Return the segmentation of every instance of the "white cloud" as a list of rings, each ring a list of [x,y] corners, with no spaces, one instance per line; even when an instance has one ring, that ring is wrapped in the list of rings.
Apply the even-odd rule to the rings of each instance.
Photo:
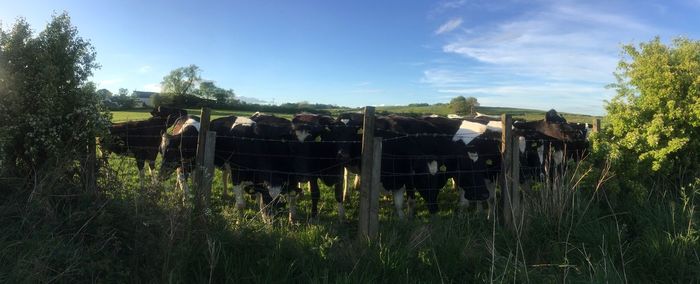
[[[457,19],[452,19],[448,21],[439,27],[434,33],[439,35],[440,34],[446,33],[451,31],[457,28],[461,25],[463,21],[462,18],[455,18]]]
[[[142,85],[142,90],[144,91],[155,92],[159,92],[161,91],[161,87],[160,83],[151,83],[143,86]]]
[[[112,79],[102,80],[98,82],[98,87],[101,88],[107,88],[112,87],[124,81],[122,78],[114,78],[116,79]]]
[[[143,65],[145,66],[141,66],[138,70],[139,73],[146,73],[151,72],[149,71],[153,68],[149,65]]]
[[[491,106],[520,107],[546,110],[552,108],[560,111],[577,113],[602,114],[601,104],[603,99],[612,95],[613,90],[609,90],[602,87],[563,83],[559,84],[517,83],[512,84],[445,89],[439,89],[438,92],[445,94],[444,98],[450,98],[458,95],[473,96],[477,98],[482,105]]]
[[[363,88],[359,89],[349,90],[348,93],[353,94],[380,94],[384,93],[384,90],[382,89],[374,89]]]
[[[440,93],[449,94],[482,95],[488,101],[498,98],[494,105],[521,103],[545,109],[554,103],[568,110],[586,108],[585,113],[602,113],[603,100],[611,98],[612,92],[603,87],[614,81],[613,73],[619,59],[620,44],[640,39],[648,39],[661,31],[625,13],[566,3],[550,2],[534,11],[526,11],[515,17],[508,18],[493,24],[487,24],[468,28],[473,32],[461,32],[458,36],[450,38],[442,47],[443,52],[460,56],[466,60],[432,65],[425,70],[421,82],[430,85]]]
[[[447,1],[441,4],[441,7],[444,8],[458,8],[465,5],[467,2],[467,0],[453,0],[451,1]]]

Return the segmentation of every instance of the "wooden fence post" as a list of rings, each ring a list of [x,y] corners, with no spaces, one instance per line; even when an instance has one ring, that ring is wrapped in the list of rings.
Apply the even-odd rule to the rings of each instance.
[[[593,126],[592,132],[597,133],[600,131],[601,127],[601,119],[597,118],[594,121]]]
[[[511,175],[510,173],[511,181],[511,198],[510,198],[512,206],[513,228],[516,228],[519,223],[520,225],[523,212],[521,207],[520,186],[520,156],[519,145],[520,143],[519,136],[517,137],[512,135],[512,147],[510,148],[511,154]]]
[[[509,114],[503,114],[501,120],[502,124],[501,151],[502,162],[501,163],[501,171],[500,184],[503,207],[503,221],[506,226],[511,227],[513,223],[512,192],[513,188],[512,175],[512,142],[512,116]]]
[[[374,138],[375,126],[375,107],[367,106],[364,111],[361,164],[360,204],[358,238],[375,239],[378,235],[378,210],[380,169],[381,153],[381,144],[375,146],[375,143],[381,141]]]
[[[210,109],[205,107],[201,109],[200,126],[198,137],[198,142],[196,152],[194,177],[193,178],[195,189],[195,213],[198,214],[202,213],[204,209],[204,195],[203,190],[206,186],[202,186],[206,180],[206,171],[204,167],[205,156],[210,122]]]
[[[198,187],[203,194],[204,200],[204,206],[209,209],[210,203],[212,183],[214,176],[214,161],[215,157],[216,137],[216,132],[212,131],[207,131],[207,135],[205,147],[203,163],[200,169],[202,170],[200,179],[200,183]]]
[[[375,137],[374,140],[372,153],[373,153],[372,161],[371,191],[370,196],[369,210],[368,235],[373,239],[377,238],[379,230],[379,195],[381,180],[381,170],[382,148],[382,137]]]
[[[85,177],[85,182],[84,187],[85,185],[86,192],[97,192],[96,173],[96,163],[97,165],[96,151],[97,137],[88,142],[87,151],[87,155],[85,164],[83,169]]]

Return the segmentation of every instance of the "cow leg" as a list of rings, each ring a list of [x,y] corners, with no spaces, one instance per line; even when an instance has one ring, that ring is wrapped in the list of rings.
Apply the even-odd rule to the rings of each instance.
[[[260,211],[261,216],[264,223],[269,224],[271,220],[269,212],[269,206],[270,204],[265,200],[264,193],[258,191],[257,195]]]
[[[407,215],[409,219],[412,219],[415,215],[415,189],[408,189],[406,190],[407,202]]]
[[[495,204],[496,184],[489,179],[486,179],[485,182],[486,187],[489,192],[489,197],[485,202],[484,200],[484,204],[487,214],[487,220],[490,220],[495,213],[496,208]]]
[[[231,169],[229,164],[227,163],[225,163],[222,172],[223,189],[223,193],[222,194],[224,199],[228,198],[228,182],[229,178],[231,175]]]
[[[335,198],[337,202],[337,207],[339,220],[342,222],[345,218],[345,212],[344,203],[343,205],[345,194],[344,185],[339,183],[335,183],[337,184],[334,184]]]
[[[459,202],[459,206],[462,211],[464,211],[468,208],[469,204],[469,200],[466,199],[465,194],[465,190],[460,187],[456,187],[458,188]]]
[[[157,184],[158,182],[158,176],[156,171],[155,170],[155,161],[149,161],[148,163],[149,175],[151,176],[151,180],[153,184]]]
[[[438,202],[437,204],[439,189],[430,188],[419,191],[419,192],[425,201],[431,216],[436,216],[437,213],[439,208],[438,207]]]
[[[244,198],[244,194],[243,190],[245,185],[243,183],[236,185],[233,186],[233,192],[235,199],[235,209],[241,212],[245,209],[246,205],[245,199]]]
[[[317,178],[312,178],[309,182],[310,189],[311,195],[312,206],[311,211],[311,216],[312,220],[316,220],[318,217],[318,205],[320,198],[320,191]]]
[[[297,211],[296,207],[297,195],[297,191],[295,190],[290,190],[287,194],[288,204],[289,214],[288,218],[290,223],[294,223],[297,218]]]
[[[341,199],[345,200],[348,198],[349,190],[350,192],[349,175],[349,169],[346,167],[344,167],[342,185],[342,190],[343,198]]]
[[[186,175],[180,166],[176,171],[177,175],[177,182],[179,187],[182,191],[184,196],[183,195],[183,199],[185,199],[189,197],[189,188],[187,184],[187,179]]]
[[[141,190],[145,189],[144,188],[144,182],[145,176],[144,167],[145,161],[143,160],[137,160],[137,165],[139,172],[139,185]]]
[[[405,219],[405,215],[403,211],[404,193],[406,190],[404,186],[400,189],[392,191],[394,204],[398,218],[401,220]]]

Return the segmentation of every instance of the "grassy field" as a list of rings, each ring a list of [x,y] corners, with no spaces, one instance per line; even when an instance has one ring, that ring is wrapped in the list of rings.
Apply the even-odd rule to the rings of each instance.
[[[433,105],[421,107],[397,106],[377,107],[377,111],[383,111],[400,114],[408,114],[425,115],[436,114],[444,116],[453,113],[447,105]],[[476,111],[482,113],[491,115],[512,114],[515,119],[536,120],[543,119],[545,111],[513,108],[491,107],[478,107]],[[131,120],[142,120],[150,117],[150,109],[129,109],[131,110],[115,111],[112,112],[113,117],[112,122],[121,122]],[[570,122],[590,123],[596,118],[601,118],[599,117],[579,114],[559,113]],[[251,116],[254,112],[223,110],[212,110],[212,119],[224,116],[230,115]],[[335,115],[341,112],[350,111],[361,111],[361,109],[334,109],[330,112]],[[190,114],[200,115],[200,109],[187,109]],[[291,118],[291,115],[285,114],[278,114],[279,116]]]
[[[481,106],[476,108],[476,111],[485,114],[492,115],[511,114],[514,118],[528,120],[539,120],[544,118],[545,111],[528,109]],[[436,114],[444,116],[455,112],[450,110],[448,105],[433,105],[429,106],[417,106],[413,107],[409,106],[394,106],[378,107],[377,110],[382,111],[386,111],[391,113],[412,114]],[[566,113],[559,113],[570,122],[576,122],[591,123],[596,117],[587,115]]]
[[[316,223],[308,220],[310,203],[308,191],[301,200],[299,219],[294,224],[287,221],[285,208],[280,208],[278,217],[270,225],[261,221],[252,197],[246,197],[249,205],[242,215],[234,209],[232,199],[223,197],[220,173],[215,174],[211,209],[203,224],[192,212],[192,197],[185,197],[176,189],[173,178],[139,189],[134,159],[112,156],[109,169],[100,170],[100,197],[72,193],[81,191],[57,184],[45,189],[45,197],[9,196],[0,196],[0,226],[4,227],[0,241],[0,263],[11,264],[0,266],[0,282],[69,282],[91,278],[100,282],[253,283],[303,282],[308,283],[426,283],[521,282],[546,283],[576,282],[613,283],[633,282],[692,283],[700,279],[697,205],[700,195],[700,187],[685,189],[683,200],[672,197],[634,198],[628,193],[597,187],[598,171],[594,166],[578,185],[566,184],[562,193],[568,202],[542,202],[548,199],[538,187],[526,194],[527,209],[522,230],[514,233],[473,208],[465,212],[458,211],[456,192],[449,188],[443,189],[440,198],[441,212],[431,218],[419,198],[418,215],[414,220],[397,220],[389,197],[380,199],[380,238],[372,243],[357,239],[358,192],[353,192],[347,205],[348,219],[338,221],[331,189],[322,185],[321,217]],[[580,165],[584,169],[592,165],[584,163]],[[26,203],[12,200],[31,200]]]
[[[100,167],[97,190],[86,194],[77,177],[44,184],[42,188],[22,191],[24,180],[2,180],[0,187],[11,189],[0,197],[0,283],[55,282],[86,282],[130,283],[134,282],[181,283],[479,283],[487,282],[576,283],[699,283],[700,276],[700,217],[696,211],[700,202],[700,181],[680,189],[668,189],[664,194],[626,186],[624,178],[605,176],[601,161],[586,161],[570,165],[572,170],[554,186],[537,183],[524,194],[524,217],[519,230],[513,232],[500,224],[500,215],[488,219],[484,212],[473,207],[463,211],[459,209],[457,194],[451,187],[442,188],[439,199],[440,213],[430,217],[421,198],[417,201],[418,214],[413,220],[398,220],[390,196],[380,198],[380,237],[372,242],[357,238],[359,193],[353,190],[346,205],[347,219],[339,221],[331,188],[322,184],[320,218],[315,221],[310,220],[310,195],[306,189],[298,204],[299,216],[293,223],[287,219],[287,208],[282,206],[272,224],[262,221],[253,197],[246,194],[247,206],[243,212],[236,211],[231,197],[224,196],[220,170],[215,173],[210,211],[203,216],[194,215],[192,198],[176,189],[174,175],[162,182],[139,187],[137,170],[133,158],[111,155],[108,167]],[[147,109],[113,113],[115,121],[147,118]],[[216,110],[212,116],[219,117],[230,113]]]
[[[143,120],[147,119],[151,117],[150,113],[151,109],[147,108],[138,108],[140,109],[135,109],[116,111],[112,111],[112,122],[122,122],[132,120]],[[211,110],[211,118],[214,119],[220,117],[231,115],[244,116],[251,116],[254,112],[237,111],[223,110]],[[189,114],[198,115],[201,113],[201,109],[187,109]],[[282,114],[281,116],[289,118],[292,116]]]

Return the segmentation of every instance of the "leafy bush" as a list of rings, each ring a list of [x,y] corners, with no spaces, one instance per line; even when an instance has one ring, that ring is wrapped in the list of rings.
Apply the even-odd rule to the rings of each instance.
[[[0,148],[4,154],[3,168],[12,170],[13,176],[34,176],[37,181],[45,170],[50,168],[69,169],[78,161],[85,158],[89,144],[95,142],[95,136],[104,131],[109,123],[109,115],[104,113],[94,85],[86,81],[98,66],[95,62],[95,53],[90,43],[79,36],[76,28],[72,26],[68,14],[55,15],[43,32],[35,36],[26,21],[22,19],[18,20],[10,31],[0,31],[0,120],[3,126],[0,130]]]
[[[644,184],[660,186],[670,182],[673,189],[686,185],[700,173],[700,125],[700,42],[682,38],[676,39],[667,46],[657,38],[649,42],[642,43],[637,47],[630,45],[623,46],[623,56],[616,71],[617,83],[612,85],[618,93],[606,106],[608,114],[601,148],[611,155],[618,169],[637,180],[644,179]]]

